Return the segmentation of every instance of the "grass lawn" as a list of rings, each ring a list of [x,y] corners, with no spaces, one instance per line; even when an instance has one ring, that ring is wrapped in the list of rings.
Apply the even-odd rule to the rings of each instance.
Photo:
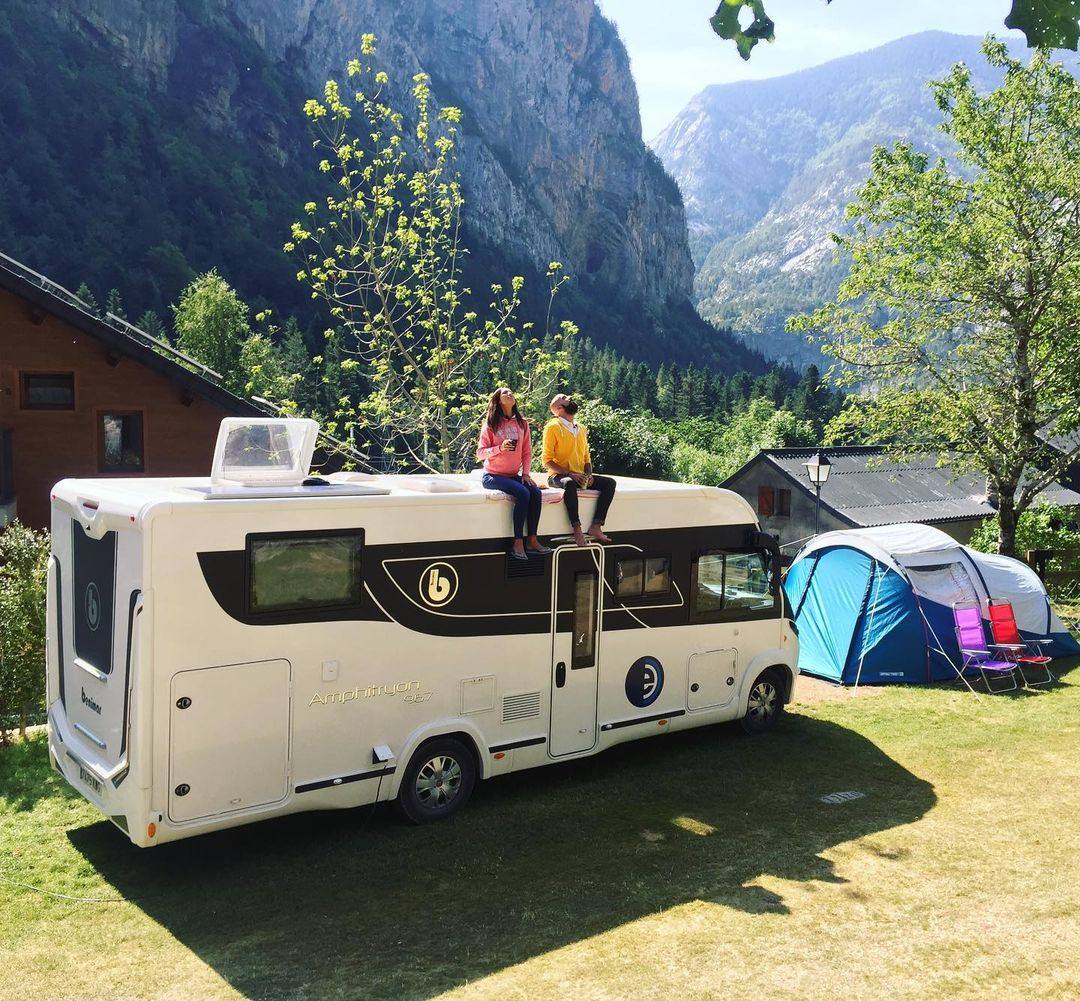
[[[775,733],[752,741],[725,727],[659,736],[583,761],[486,782],[456,822],[423,828],[402,827],[387,809],[306,815],[147,850],[136,849],[48,772],[43,738],[0,752],[0,876],[76,896],[107,898],[105,903],[65,902],[0,882],[0,997],[334,998],[387,997],[682,997],[932,996],[1075,997],[1080,995],[1080,670],[1049,693],[981,699],[949,690],[889,690],[879,697],[794,707]],[[821,795],[851,789],[866,796],[834,805],[820,802]]]

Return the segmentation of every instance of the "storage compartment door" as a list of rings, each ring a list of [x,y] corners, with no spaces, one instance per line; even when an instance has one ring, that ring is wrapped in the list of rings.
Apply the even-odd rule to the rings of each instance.
[[[736,651],[732,648],[693,654],[689,659],[687,704],[690,711],[720,707],[731,701],[735,691]]]
[[[169,817],[177,822],[208,818],[283,801],[288,792],[291,685],[291,666],[287,660],[277,660],[186,671],[174,676],[171,688],[171,725]]]

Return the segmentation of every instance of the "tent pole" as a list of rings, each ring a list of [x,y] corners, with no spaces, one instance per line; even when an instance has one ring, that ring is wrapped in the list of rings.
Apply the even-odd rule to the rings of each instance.
[[[866,651],[866,637],[871,633],[878,598],[880,590],[880,584],[885,572],[879,572],[879,563],[875,560],[872,565],[872,572],[877,575],[874,591],[873,603],[870,610],[870,618],[863,635],[863,641],[854,687],[857,692]],[[885,567],[881,567],[880,571],[885,571]]]
[[[920,615],[932,635],[937,646],[935,651],[942,655],[975,697],[977,701],[982,701],[978,694],[964,675],[962,671],[956,667],[951,658],[943,649],[943,645],[922,609],[917,593],[913,587],[913,592]]]
[[[868,554],[863,554],[869,557],[870,569],[859,608],[859,613],[840,670],[839,684],[843,686],[847,666],[851,658],[856,640],[859,636],[859,627],[863,620],[867,604],[874,582],[874,577],[877,561]]]

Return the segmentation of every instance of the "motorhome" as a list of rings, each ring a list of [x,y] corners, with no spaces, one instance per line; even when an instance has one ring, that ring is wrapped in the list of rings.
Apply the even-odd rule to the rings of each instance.
[[[737,494],[717,488],[622,477],[606,527],[613,543],[575,546],[559,491],[546,491],[540,530],[554,552],[523,561],[509,558],[510,502],[472,475],[308,475],[318,426],[312,421],[232,418],[223,422],[209,478],[120,478],[63,480],[52,491],[52,554],[48,577],[47,682],[50,757],[53,767],[136,844],[144,847],[298,811],[345,808],[392,800],[415,822],[448,816],[463,805],[478,780],[597,753],[620,742],[738,718],[750,733],[768,730],[791,695],[797,674],[797,640],[783,603],[775,540],[760,533],[754,512]]]

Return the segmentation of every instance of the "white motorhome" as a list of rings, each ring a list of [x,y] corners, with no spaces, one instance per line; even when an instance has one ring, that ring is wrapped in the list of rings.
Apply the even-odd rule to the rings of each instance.
[[[53,767],[141,847],[289,813],[393,801],[415,822],[447,816],[464,804],[476,780],[596,753],[622,741],[738,718],[750,732],[768,730],[792,692],[797,674],[797,639],[784,609],[775,541],[759,532],[754,512],[738,495],[719,489],[622,477],[607,526],[613,544],[574,546],[560,492],[547,492],[539,531],[555,545],[554,553],[521,561],[507,558],[510,501],[470,476],[336,475],[306,479],[318,428],[312,421],[229,419],[223,422],[210,478],[65,480],[54,487],[47,640],[49,743]]]

